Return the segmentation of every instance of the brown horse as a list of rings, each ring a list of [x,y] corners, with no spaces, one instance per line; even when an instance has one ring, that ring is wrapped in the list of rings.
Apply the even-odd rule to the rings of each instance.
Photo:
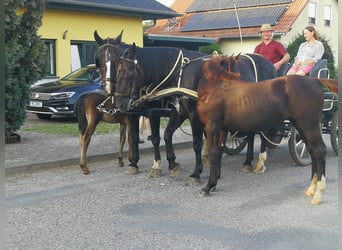
[[[322,194],[326,187],[325,178],[325,162],[326,148],[320,130],[324,95],[322,85],[327,87],[336,94],[338,90],[337,80],[319,79],[296,75],[280,77],[269,80],[259,82],[255,84],[234,79],[226,68],[222,67],[222,62],[230,58],[219,56],[208,61],[203,65],[204,74],[198,86],[198,95],[197,110],[201,120],[204,124],[209,147],[210,175],[207,185],[200,191],[203,196],[209,195],[209,191],[217,185],[217,181],[220,176],[222,149],[220,141],[220,130],[248,132],[268,131],[278,127],[283,120],[289,119],[299,132],[305,142],[312,159],[312,167],[311,184],[305,193],[312,197],[311,204],[321,204]]]
[[[123,148],[126,141],[126,129],[130,134],[130,130],[128,124],[127,117],[122,114],[117,114],[111,115],[110,113],[100,112],[97,108],[106,98],[105,94],[97,93],[91,93],[84,96],[80,99],[77,112],[78,118],[79,131],[80,149],[81,147],[80,164],[83,174],[89,174],[89,169],[87,165],[86,158],[87,150],[92,136],[97,126],[100,121],[104,121],[110,123],[120,123],[120,136],[118,158],[119,167],[124,167],[123,158]],[[104,102],[103,110],[110,110],[114,108],[114,105],[110,101]],[[131,159],[131,151],[130,153],[131,146],[129,146],[128,158]],[[128,145],[131,145],[130,141]]]
[[[89,169],[86,160],[87,150],[92,136],[99,122],[103,121],[111,123],[120,123],[120,143],[118,155],[119,166],[124,167],[123,158],[123,149],[126,139],[126,130],[128,130],[128,135],[130,135],[130,127],[126,116],[122,114],[115,114],[111,111],[115,109],[113,102],[110,98],[106,98],[106,94],[98,93],[91,93],[86,95],[81,98],[77,106],[77,114],[79,130],[79,136],[81,152],[80,155],[80,164],[83,174],[89,174]],[[104,84],[108,79],[113,77],[117,63],[108,64],[108,62],[114,62],[114,60],[120,56],[122,49],[119,44],[121,44],[122,31],[115,39],[112,38],[102,39],[95,30],[94,35],[95,40],[100,47],[95,57],[96,64],[100,71],[101,80]],[[129,148],[128,157],[131,161],[131,142],[129,139]],[[107,65],[112,69],[110,70],[105,66],[102,65]],[[106,73],[110,71],[110,74]]]

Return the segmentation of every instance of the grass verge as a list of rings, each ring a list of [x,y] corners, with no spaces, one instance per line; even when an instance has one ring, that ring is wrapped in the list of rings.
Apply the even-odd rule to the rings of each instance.
[[[25,127],[25,126],[20,129],[23,131],[27,131],[44,133],[53,134],[67,134],[74,135],[78,136],[79,133],[78,128],[78,124],[74,122],[43,122],[45,123],[30,124],[30,126]],[[103,122],[100,122],[97,126],[95,132],[96,134],[100,134],[111,133],[119,132],[120,126],[119,124],[115,124]],[[165,128],[167,124],[168,120],[169,119],[164,117],[162,118],[161,119],[161,128]],[[185,125],[189,125],[189,121],[187,119],[183,124]]]

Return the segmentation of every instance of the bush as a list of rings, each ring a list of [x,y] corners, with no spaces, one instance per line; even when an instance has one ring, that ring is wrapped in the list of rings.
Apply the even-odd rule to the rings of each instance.
[[[47,51],[44,44],[37,35],[37,30],[41,25],[41,21],[45,7],[45,0],[9,0],[5,2],[5,132],[6,136],[11,136],[18,130],[25,120],[25,106],[29,96],[30,86],[45,75],[47,65]]]
[[[218,44],[210,44],[212,45],[205,46],[201,46],[199,50],[200,50],[200,52],[207,54],[211,54],[215,51],[219,54],[223,54],[223,53],[220,48]]]

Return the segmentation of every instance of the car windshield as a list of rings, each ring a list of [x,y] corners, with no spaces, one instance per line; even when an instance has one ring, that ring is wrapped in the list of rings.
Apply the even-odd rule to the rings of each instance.
[[[62,79],[62,80],[71,81],[84,81],[95,80],[99,78],[99,74],[96,67],[85,67],[71,73]]]

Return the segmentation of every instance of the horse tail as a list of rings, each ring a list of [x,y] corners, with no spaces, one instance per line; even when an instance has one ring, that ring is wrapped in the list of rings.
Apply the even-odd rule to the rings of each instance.
[[[86,116],[86,96],[82,96],[84,97],[81,97],[78,103],[77,108],[77,116],[78,122],[79,132],[83,134],[87,127],[88,123]]]
[[[323,85],[326,87],[332,92],[336,94],[338,94],[338,83],[337,79],[331,79],[323,78],[319,78],[318,81]]]

